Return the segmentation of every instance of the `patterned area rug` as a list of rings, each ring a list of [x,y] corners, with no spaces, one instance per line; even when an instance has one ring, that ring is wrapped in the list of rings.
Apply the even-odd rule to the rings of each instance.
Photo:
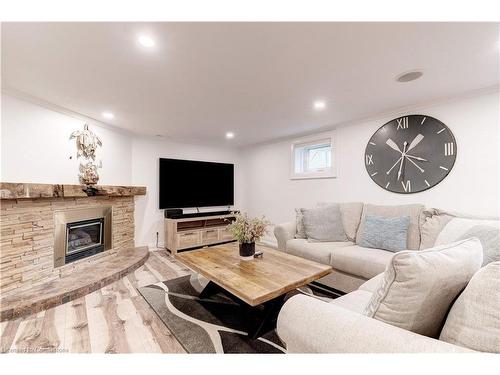
[[[195,275],[188,275],[140,288],[138,290],[188,353],[286,353],[284,345],[273,330],[254,340],[248,337],[246,330],[249,324],[245,309],[224,294],[220,293],[204,299],[197,298],[204,285]],[[289,293],[288,298],[297,293],[313,294],[309,288],[305,287],[300,290]],[[253,319],[259,319],[259,310],[252,315]],[[324,296],[317,296],[324,299]]]

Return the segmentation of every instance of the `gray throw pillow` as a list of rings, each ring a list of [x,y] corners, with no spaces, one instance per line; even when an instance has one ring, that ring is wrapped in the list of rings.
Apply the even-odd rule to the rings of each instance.
[[[297,239],[306,239],[305,227],[304,227],[302,210],[301,208],[297,208],[295,209],[296,213],[296,233],[294,237]]]
[[[461,236],[458,240],[461,240],[469,238],[474,237],[478,238],[483,248],[483,266],[496,261],[500,261],[500,230],[494,227],[486,225],[476,225],[468,230],[465,234]]]
[[[327,206],[310,209],[301,209],[303,216],[303,221],[307,238],[311,241],[326,242],[340,242],[347,241],[347,237],[344,231],[339,204],[332,204]]]
[[[385,217],[366,215],[364,223],[364,228],[361,239],[359,243],[360,247],[376,248],[396,252],[407,249],[407,237],[410,220],[410,216],[398,217]]]

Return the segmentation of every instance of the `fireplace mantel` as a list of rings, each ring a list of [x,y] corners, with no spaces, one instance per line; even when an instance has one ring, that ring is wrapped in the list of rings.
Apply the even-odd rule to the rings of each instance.
[[[0,199],[4,200],[11,199],[34,199],[38,198],[83,197],[89,196],[86,191],[86,185],[52,184],[26,183],[18,183],[0,182]],[[146,187],[140,186],[126,186],[104,185],[95,185],[94,195],[98,196],[123,197],[127,196],[146,195]]]

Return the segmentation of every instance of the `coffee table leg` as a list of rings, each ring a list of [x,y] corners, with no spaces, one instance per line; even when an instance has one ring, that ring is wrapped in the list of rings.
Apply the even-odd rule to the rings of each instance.
[[[221,288],[216,284],[211,281],[209,281],[209,282],[201,292],[199,295],[199,299],[200,297],[201,299],[209,297],[221,291]]]
[[[284,303],[285,295],[282,295],[265,303],[262,317],[256,324],[249,327],[248,330],[248,337],[252,339],[257,339],[261,334],[266,333],[265,329],[272,321],[276,319],[279,312]],[[224,289],[211,281],[210,281],[201,292],[199,295],[199,299],[204,299],[220,292],[228,294]],[[237,297],[233,296],[229,293],[233,299],[237,300],[243,308],[245,305],[248,309],[247,311],[251,314],[255,313],[254,308],[240,300]]]
[[[279,312],[284,303],[285,295],[276,298],[272,300],[265,303],[264,306],[264,311],[262,319],[257,322],[257,324],[249,329],[248,336],[252,339],[257,339],[261,334],[267,332],[264,330],[266,327],[266,325],[276,319]]]

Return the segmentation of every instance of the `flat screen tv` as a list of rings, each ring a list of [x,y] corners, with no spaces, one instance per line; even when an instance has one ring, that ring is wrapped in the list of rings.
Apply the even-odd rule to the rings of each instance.
[[[234,204],[234,165],[232,164],[198,161],[173,159],[160,158],[159,163],[159,209],[174,208],[183,208],[217,206],[228,206]]]

